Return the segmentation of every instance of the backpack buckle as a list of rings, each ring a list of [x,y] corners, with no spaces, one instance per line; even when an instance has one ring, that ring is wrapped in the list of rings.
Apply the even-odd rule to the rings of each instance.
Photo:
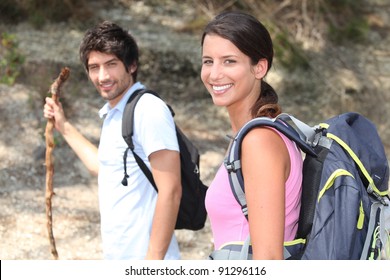
[[[230,173],[232,172],[236,173],[240,168],[241,170],[241,162],[242,161],[238,160],[232,162],[228,162],[226,159],[224,162],[224,164],[229,174]]]

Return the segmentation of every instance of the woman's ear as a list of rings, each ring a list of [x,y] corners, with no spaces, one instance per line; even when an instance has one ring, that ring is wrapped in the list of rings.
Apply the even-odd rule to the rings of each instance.
[[[255,66],[255,76],[257,79],[261,79],[267,74],[268,70],[268,61],[265,59],[260,59],[256,65]]]

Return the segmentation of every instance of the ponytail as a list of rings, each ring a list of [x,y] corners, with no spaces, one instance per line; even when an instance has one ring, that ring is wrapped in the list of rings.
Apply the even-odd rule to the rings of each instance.
[[[282,111],[281,107],[278,103],[278,96],[274,89],[268,83],[263,80],[261,82],[261,91],[258,99],[252,108],[251,113],[253,118],[254,117],[269,117],[273,118],[280,114]]]

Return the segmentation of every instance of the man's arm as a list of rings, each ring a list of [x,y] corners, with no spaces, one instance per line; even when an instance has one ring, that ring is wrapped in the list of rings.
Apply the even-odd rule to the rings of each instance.
[[[151,154],[149,158],[151,165],[153,177],[158,188],[158,193],[157,202],[154,215],[150,240],[146,259],[163,259],[168,249],[174,231],[182,192],[180,172],[180,155],[178,151],[165,150],[161,150]]]
[[[97,147],[94,145],[79,132],[65,117],[61,103],[56,104],[50,97],[46,97],[46,102],[44,106],[44,117],[49,118],[54,118],[55,122],[55,126],[56,130],[60,132],[66,141],[83,163],[92,175],[97,175],[99,170],[99,164],[97,152]]]

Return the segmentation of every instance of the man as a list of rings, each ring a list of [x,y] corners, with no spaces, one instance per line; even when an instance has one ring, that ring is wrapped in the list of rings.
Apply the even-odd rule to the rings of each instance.
[[[123,154],[127,147],[122,137],[122,116],[127,100],[137,90],[145,87],[137,80],[138,60],[138,47],[133,37],[116,24],[105,21],[86,32],[80,47],[80,58],[88,74],[89,78],[106,103],[99,112],[100,117],[104,118],[99,146],[98,149],[78,131],[65,117],[61,104],[55,104],[51,98],[46,98],[43,115],[47,118],[54,118],[56,128],[92,174],[98,175],[99,199],[104,259],[180,259],[178,243],[174,235],[174,230],[181,197],[180,162],[179,150],[173,118],[165,103],[158,98],[147,94],[140,99],[135,109],[133,138],[136,152],[150,168],[159,191],[158,195],[140,169],[130,152],[127,158],[128,187],[121,184],[123,177]]]

